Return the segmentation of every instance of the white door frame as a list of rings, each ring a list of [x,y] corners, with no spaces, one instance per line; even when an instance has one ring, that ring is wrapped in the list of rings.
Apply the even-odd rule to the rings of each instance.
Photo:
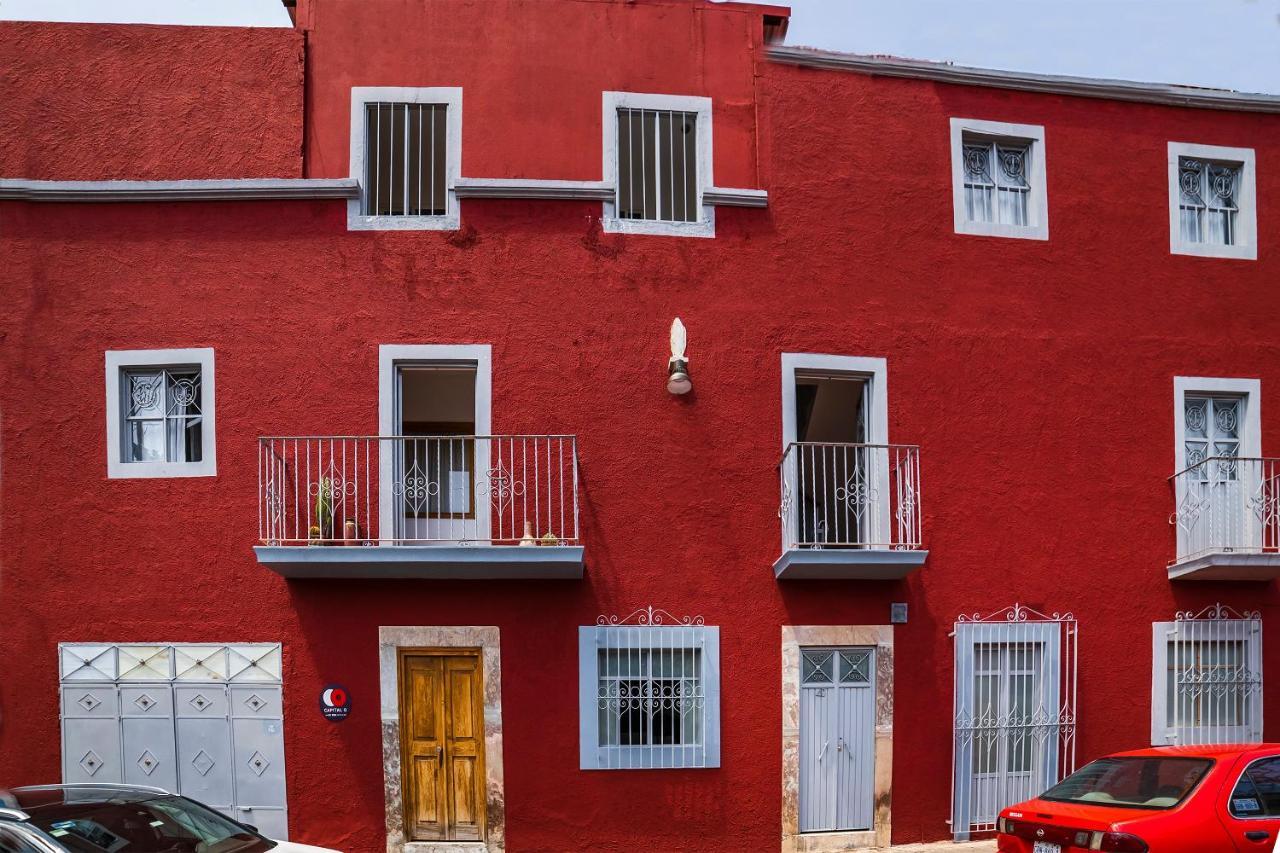
[[[384,344],[379,346],[379,436],[397,436],[402,425],[397,423],[397,368],[403,365],[422,364],[437,365],[455,363],[459,366],[476,366],[474,430],[479,437],[491,434],[491,344],[408,345],[398,344]],[[391,545],[395,526],[396,502],[393,495],[396,455],[391,447],[379,447],[379,545]],[[487,471],[489,448],[487,442],[477,441],[474,454],[476,477],[476,509],[477,525],[482,515],[480,499],[482,479]],[[482,516],[487,519],[487,508]]]

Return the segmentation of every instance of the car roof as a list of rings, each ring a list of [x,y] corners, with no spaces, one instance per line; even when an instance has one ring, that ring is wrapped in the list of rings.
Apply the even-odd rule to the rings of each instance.
[[[1280,752],[1280,744],[1272,743],[1238,743],[1229,744],[1184,745],[1152,747],[1114,753],[1108,757],[1196,757],[1217,759],[1276,752]]]
[[[169,795],[164,789],[155,787],[100,783],[96,784],[79,784],[26,786],[9,789],[2,799],[11,807],[27,812],[32,812],[44,807],[72,804],[81,804],[111,802],[139,802]]]

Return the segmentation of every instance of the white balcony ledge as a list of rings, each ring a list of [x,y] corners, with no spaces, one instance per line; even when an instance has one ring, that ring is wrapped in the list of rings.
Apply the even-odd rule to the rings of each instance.
[[[356,546],[259,545],[254,547],[258,562],[285,578],[336,579],[457,579],[486,580],[524,579],[580,579],[583,575],[584,547],[566,545],[525,547],[516,545],[424,546],[401,545],[364,547]]]
[[[786,550],[773,564],[775,579],[780,580],[844,579],[853,580],[900,580],[925,564],[929,551],[920,549],[902,550],[867,549],[812,549],[799,548]]]
[[[1169,580],[1206,581],[1253,581],[1266,582],[1280,577],[1280,553],[1244,553],[1223,551],[1205,554],[1175,562],[1168,567]]]

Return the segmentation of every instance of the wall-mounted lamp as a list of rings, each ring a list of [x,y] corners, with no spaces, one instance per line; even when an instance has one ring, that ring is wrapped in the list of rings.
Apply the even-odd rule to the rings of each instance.
[[[692,385],[685,353],[687,342],[686,330],[681,320],[677,317],[672,324],[670,333],[671,357],[669,361],[667,389],[671,394],[680,395],[687,394],[691,390]]]

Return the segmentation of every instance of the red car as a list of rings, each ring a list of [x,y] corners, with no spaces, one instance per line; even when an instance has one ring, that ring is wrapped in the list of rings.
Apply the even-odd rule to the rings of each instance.
[[[1280,744],[1150,748],[1111,755],[1088,764],[1035,799],[1003,809],[998,821],[998,852],[1003,853],[1074,853],[1078,851],[1132,851],[1136,853],[1272,853],[1280,836]]]

